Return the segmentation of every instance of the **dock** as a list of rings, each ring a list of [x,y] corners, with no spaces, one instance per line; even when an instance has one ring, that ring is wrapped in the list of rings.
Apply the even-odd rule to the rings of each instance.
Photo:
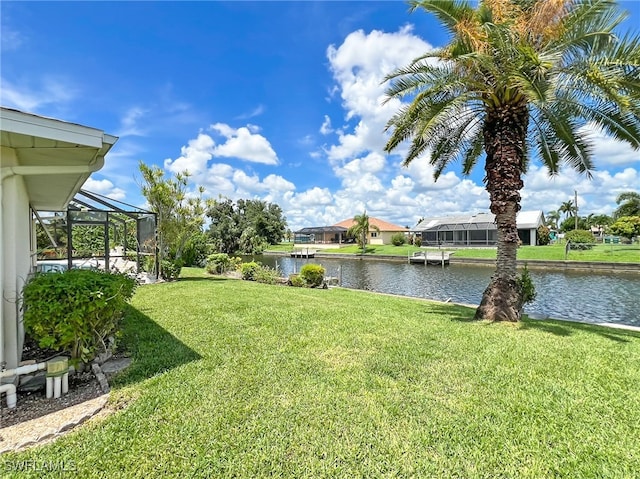
[[[317,251],[306,248],[306,249],[295,250],[290,253],[290,256],[296,258],[314,258],[314,257]]]
[[[448,265],[450,261],[450,256],[454,254],[454,252],[440,251],[426,251],[424,252],[416,252],[411,256],[408,257],[409,263],[413,264],[436,265]]]

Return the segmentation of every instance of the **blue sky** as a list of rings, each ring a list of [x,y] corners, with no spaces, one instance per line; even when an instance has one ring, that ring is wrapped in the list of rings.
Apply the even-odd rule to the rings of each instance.
[[[210,197],[257,198],[280,204],[291,227],[332,224],[367,210],[369,214],[398,224],[413,226],[420,217],[488,211],[489,200],[482,184],[482,165],[468,178],[462,177],[456,164],[435,183],[426,161],[415,160],[409,168],[400,167],[401,156],[383,154],[384,125],[399,103],[381,104],[384,94],[383,75],[405,64],[428,49],[446,43],[446,35],[426,12],[409,13],[405,2],[1,2],[0,104],[21,110],[95,127],[119,137],[102,170],[90,178],[86,188],[139,206],[144,204],[139,185],[138,161],[161,166],[170,174],[188,168],[195,184],[203,185]],[[640,189],[640,153],[593,132],[596,137],[595,172],[592,182],[567,169],[551,180],[534,160],[525,178],[522,208],[549,210],[572,198],[576,188],[581,213],[612,213],[619,192]],[[626,27],[640,30],[640,2],[621,2],[630,15]]]

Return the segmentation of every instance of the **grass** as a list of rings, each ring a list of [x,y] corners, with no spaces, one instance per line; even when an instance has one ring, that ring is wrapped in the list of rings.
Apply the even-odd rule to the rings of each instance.
[[[569,261],[618,262],[640,262],[640,244],[632,245],[596,245],[590,250],[570,250],[568,256]],[[558,243],[553,245],[543,246],[521,246],[518,250],[518,259],[525,260],[532,260],[561,261],[565,260],[565,244]],[[368,245],[365,254],[372,255],[379,255],[406,256],[420,250],[439,251],[439,248],[420,248],[409,245],[400,246],[386,245]],[[455,251],[455,257],[462,258],[477,258],[496,259],[496,249],[475,247],[469,248],[456,248],[442,247],[448,251]],[[350,245],[339,248],[323,250],[320,252],[346,254],[361,254],[363,250],[356,245]],[[286,244],[282,244],[268,247],[270,251],[289,251],[293,248],[290,243]]]
[[[126,321],[125,342],[133,357],[132,367],[117,378],[110,397],[115,414],[91,423],[47,446],[3,456],[4,465],[35,463],[74,464],[76,477],[229,477],[354,478],[403,477],[442,478],[634,477],[640,468],[640,333],[566,322],[526,321],[516,325],[470,321],[474,311],[462,307],[342,289],[308,290],[205,277],[199,270],[187,270],[179,282],[140,287]],[[42,471],[15,471],[8,466],[4,477],[42,477]]]

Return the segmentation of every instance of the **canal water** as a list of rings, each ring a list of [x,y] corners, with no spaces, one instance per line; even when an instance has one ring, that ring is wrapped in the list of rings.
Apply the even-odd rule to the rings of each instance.
[[[308,261],[325,266],[327,276],[339,277],[343,287],[459,303],[478,304],[494,270],[492,267],[451,264],[445,267],[410,264],[400,262],[325,258],[305,259],[266,255],[256,256],[255,260],[271,267],[277,266],[283,277],[296,272]],[[640,326],[640,275],[634,274],[529,270],[538,294],[535,301],[525,306],[525,313],[541,317],[575,320],[597,323],[608,322]]]

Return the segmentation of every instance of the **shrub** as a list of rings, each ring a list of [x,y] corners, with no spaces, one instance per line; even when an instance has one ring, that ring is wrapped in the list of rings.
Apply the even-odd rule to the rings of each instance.
[[[251,261],[253,262],[243,263],[240,268],[242,279],[251,281],[255,280],[255,276],[257,271],[261,268],[261,264],[259,262]]]
[[[162,260],[160,264],[161,274],[160,273],[161,278],[167,281],[175,280],[179,277],[182,267],[182,262],[179,260],[170,260],[166,259]]]
[[[521,295],[521,304],[524,305],[534,301],[536,296],[535,286],[531,277],[528,269],[526,263],[520,276],[517,280],[517,285]]]
[[[24,286],[22,299],[24,312],[23,319],[26,333],[43,348],[48,348],[69,353],[73,359],[89,362],[107,348],[105,340],[116,333],[127,301],[132,297],[136,284],[134,280],[124,275],[98,271],[73,269],[62,273],[41,273],[36,275]]]
[[[591,249],[595,241],[595,237],[590,231],[584,230],[573,230],[565,233],[565,240],[570,243],[570,248],[573,249],[581,249],[579,250]]]
[[[401,246],[405,244],[407,240],[405,235],[399,232],[392,235],[391,241],[394,246]]]
[[[324,278],[325,270],[322,266],[317,264],[310,263],[305,265],[301,268],[300,277],[304,280],[305,284],[311,287],[318,287],[322,285]]]
[[[205,267],[208,259],[208,255],[213,252],[213,244],[210,242],[209,237],[206,233],[200,232],[193,235],[186,243],[182,252],[181,257],[184,266]]]
[[[304,287],[307,285],[306,284],[303,278],[298,274],[291,274],[288,279],[288,285],[295,287]]]
[[[422,238],[418,236],[416,236],[414,240],[414,246],[419,247],[423,246],[422,245]]]
[[[256,282],[268,284],[276,284],[279,279],[279,275],[277,270],[266,266],[262,266],[254,272],[254,279]]]
[[[208,256],[205,268],[208,274],[222,274],[229,270],[233,269],[233,262],[229,255],[225,253],[216,253]]]
[[[617,219],[615,223],[610,226],[610,232],[616,235],[624,237],[630,240],[635,236],[640,236],[640,216],[624,216]]]
[[[537,241],[538,245],[546,245],[550,244],[551,241],[550,230],[549,228],[543,225],[542,225],[537,228]]]

